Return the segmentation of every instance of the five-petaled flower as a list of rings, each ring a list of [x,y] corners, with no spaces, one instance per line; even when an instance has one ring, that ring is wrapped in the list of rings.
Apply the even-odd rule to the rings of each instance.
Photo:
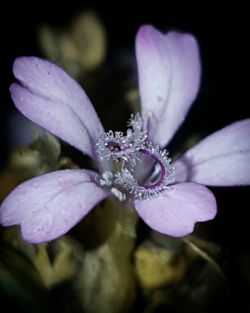
[[[213,219],[216,213],[216,201],[210,190],[203,185],[219,186],[250,185],[250,119],[236,122],[212,134],[190,149],[182,156],[171,163],[164,148],[172,138],[174,134],[183,121],[198,91],[200,82],[200,61],[198,47],[196,41],[191,35],[174,32],[162,34],[151,26],[143,26],[138,32],[136,39],[136,53],[138,68],[141,115],[137,114],[131,120],[126,134],[110,131],[106,133],[90,101],[80,86],[62,70],[50,62],[34,57],[18,57],[14,64],[14,74],[18,81],[11,86],[11,95],[16,106],[25,116],[89,156],[95,161],[98,171],[82,169],[62,170],[35,177],[23,183],[13,190],[3,202],[0,209],[0,220],[3,225],[20,225],[24,240],[34,243],[49,241],[65,233],[84,217],[95,205],[110,195],[115,195],[121,201],[128,201],[134,208],[142,219],[154,230],[173,236],[183,236],[192,232],[195,222]]]

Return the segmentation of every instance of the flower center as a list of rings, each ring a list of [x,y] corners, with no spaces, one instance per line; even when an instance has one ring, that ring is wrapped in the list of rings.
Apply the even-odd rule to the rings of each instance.
[[[106,146],[107,146],[108,149],[112,152],[117,152],[122,150],[122,149],[118,143],[111,141],[109,141]]]
[[[139,114],[134,115],[136,116],[132,116],[128,124],[131,128],[128,129],[126,135],[121,132],[114,132],[110,131],[102,135],[98,140],[96,144],[97,152],[101,160],[109,161],[111,170],[103,172],[100,184],[104,186],[108,186],[113,193],[121,200],[124,200],[129,193],[132,196],[136,199],[150,199],[168,188],[173,181],[173,169],[170,164],[170,159],[166,150],[161,150],[159,146],[153,144],[147,140],[147,131],[143,130],[143,122]],[[139,184],[138,177],[144,176],[145,168],[149,168],[149,164],[154,165],[154,170],[149,177]],[[138,176],[138,168],[140,172]]]

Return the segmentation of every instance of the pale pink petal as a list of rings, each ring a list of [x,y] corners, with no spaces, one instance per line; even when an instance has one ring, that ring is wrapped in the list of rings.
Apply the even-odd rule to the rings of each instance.
[[[20,57],[15,60],[13,70],[15,76],[19,82],[24,88],[18,90],[18,97],[15,93],[16,87],[11,88],[13,100],[18,109],[27,117],[36,123],[51,131],[56,135],[65,140],[63,137],[67,136],[68,128],[71,128],[71,137],[67,139],[68,142],[80,149],[84,152],[90,154],[90,151],[85,151],[81,144],[76,145],[75,142],[78,141],[80,130],[82,133],[82,141],[90,141],[90,138],[95,143],[97,139],[103,131],[102,125],[91,103],[86,94],[77,82],[72,79],[69,75],[53,63],[34,57]],[[49,114],[53,115],[58,114],[59,108],[61,111],[60,116],[65,118],[65,121],[60,120],[61,125],[54,125],[50,117],[46,123],[46,119]],[[21,101],[23,91],[24,93],[26,88],[25,101]],[[57,134],[53,129],[58,127],[62,130]],[[40,116],[34,113],[37,109],[40,113]],[[78,120],[75,132],[74,131],[76,119]],[[48,102],[45,108],[42,104]],[[26,100],[28,103],[26,107]],[[29,101],[29,95],[31,99]]]
[[[88,132],[77,115],[73,112],[69,106],[62,107],[62,103],[60,101],[42,97],[36,95],[27,89],[15,83],[11,85],[10,91],[11,89],[12,98],[16,106],[22,114],[29,118],[36,123],[68,143],[92,157],[94,158],[94,145],[91,138],[88,133]]]
[[[210,220],[214,218],[216,214],[216,201],[212,193],[204,186],[194,183],[180,183],[172,186],[162,194],[150,200],[136,201],[135,204],[135,208],[138,213],[145,223],[153,229],[164,234],[179,237],[184,236],[192,232],[194,228],[194,224],[197,222]]]
[[[0,223],[6,226],[15,225],[20,225],[23,239],[32,243],[38,243],[50,241],[64,234],[68,231],[86,215],[94,206],[108,195],[106,191],[95,184],[94,179],[97,173],[84,170],[62,170],[33,178],[16,187],[4,201],[0,208]]]
[[[179,182],[186,181],[191,181],[207,185],[219,186],[250,185],[250,119],[240,121],[236,122],[210,135],[185,153],[181,158],[174,162],[176,180]]]
[[[165,35],[156,30],[151,26],[142,26],[138,32],[136,39],[136,50],[138,69],[142,116],[145,122],[145,126],[149,131],[149,138],[155,143],[165,146],[171,139],[176,131],[183,121],[189,109],[197,94],[200,83],[201,69],[198,45],[194,37],[189,34],[185,34],[174,32],[170,32]]]

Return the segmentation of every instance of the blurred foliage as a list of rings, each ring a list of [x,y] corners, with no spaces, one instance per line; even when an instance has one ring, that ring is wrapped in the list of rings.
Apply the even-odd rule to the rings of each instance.
[[[137,220],[136,214],[129,207],[121,206],[118,202],[108,198],[102,205],[94,209],[83,223],[87,235],[91,234],[92,237],[89,242],[87,250],[82,261],[82,267],[77,282],[79,297],[86,312],[95,313],[102,313],[129,312],[135,297],[135,285],[133,269],[131,261],[131,255],[134,248],[134,243],[136,236],[135,231],[135,227]]]
[[[87,94],[90,98],[98,113],[102,118],[103,125],[113,129],[119,129],[124,126],[131,111],[138,112],[139,100],[138,93],[136,89],[136,77],[133,58],[133,54],[131,50],[115,51],[109,51],[109,44],[106,30],[104,25],[95,12],[91,11],[85,11],[73,17],[70,23],[64,27],[59,28],[45,24],[40,27],[38,33],[38,42],[45,57],[54,62],[63,68],[75,78],[84,88]],[[116,119],[112,118],[116,115]]]
[[[7,301],[13,297],[15,305],[24,308],[24,312],[47,312],[44,304],[49,303],[52,312],[54,307],[62,312],[70,312],[70,302],[75,307],[74,312],[141,312],[145,313],[154,312],[184,312],[218,312],[223,309],[229,294],[229,288],[228,281],[216,259],[218,255],[218,249],[211,243],[194,237],[182,239],[177,239],[155,233],[139,245],[135,243],[135,231],[132,226],[136,223],[137,218],[129,208],[119,207],[116,202],[108,200],[104,202],[92,211],[85,220],[67,235],[46,244],[34,245],[23,242],[19,237],[19,231],[15,228],[4,229],[1,248],[0,277],[1,295]],[[90,241],[86,237],[81,243],[79,233],[94,236]],[[95,232],[88,231],[95,224]],[[207,251],[213,252],[213,257]],[[110,216],[111,224],[108,223]]]
[[[60,158],[61,150],[61,146],[59,140],[52,135],[44,131],[43,133],[38,135],[36,139],[32,143],[14,148],[10,153],[7,165],[0,173],[0,201],[18,184],[30,178],[62,168],[78,168],[69,158],[65,157]]]
[[[106,33],[105,29],[102,23],[94,12],[84,12],[76,17],[68,28],[63,30],[55,30],[46,25],[42,26],[39,31],[39,40],[41,48],[45,56],[67,70],[71,75],[77,78],[83,73],[95,70],[97,68],[102,64],[106,56],[106,48],[107,44]]]

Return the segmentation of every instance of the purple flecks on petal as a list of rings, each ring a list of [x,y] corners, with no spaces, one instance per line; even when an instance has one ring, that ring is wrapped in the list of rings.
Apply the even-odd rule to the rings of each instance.
[[[108,195],[106,191],[95,184],[93,180],[94,176],[99,174],[94,172],[83,170],[61,170],[31,179],[23,183],[11,192],[9,196],[5,199],[0,208],[0,223],[6,226],[15,225],[20,225],[23,238],[28,242],[37,243],[46,242],[54,239],[64,234],[69,230],[87,214],[94,206]]]
[[[54,112],[54,107],[53,104],[60,106],[61,113],[60,115],[65,117],[65,122],[60,126],[65,135],[68,131],[68,127],[74,127],[75,120],[78,119],[78,124],[82,124],[82,129],[85,128],[82,135],[82,141],[89,141],[89,136],[94,143],[103,131],[103,128],[97,115],[90,101],[85,93],[78,83],[71,78],[68,74],[54,64],[44,60],[34,57],[20,57],[15,60],[13,68],[14,75],[24,88],[22,90],[27,89],[26,98],[28,101],[28,95],[33,95],[27,108],[26,107],[26,101],[20,104],[21,94],[19,98],[13,96],[14,102],[18,108],[22,105],[22,113],[35,122],[47,129],[50,129],[54,127],[53,122],[49,118],[47,123],[45,123],[45,119],[43,115],[47,115],[49,105],[50,107],[50,112]],[[41,99],[49,101],[44,114],[43,113],[43,106],[39,107]],[[41,116],[41,124],[38,117],[34,120],[33,113],[37,108],[40,112]],[[79,133],[74,140],[72,137],[68,142],[73,145],[72,140],[74,141],[78,140]],[[66,118],[70,110],[70,117]],[[77,134],[80,129],[78,129],[74,132]],[[32,110],[31,106],[35,106]],[[82,151],[87,153],[84,149]]]
[[[205,221],[213,219],[216,214],[216,201],[210,190],[203,186],[195,183],[181,183],[173,186],[168,190],[160,195],[150,200],[136,201],[135,204],[135,208],[140,216],[152,229],[165,234],[178,237],[187,235],[193,231],[194,224],[199,221]]]
[[[175,32],[170,32],[165,35],[156,30],[151,26],[142,26],[138,32],[136,39],[136,51],[138,67],[139,83],[142,111],[142,116],[145,122],[145,127],[149,129],[149,138],[155,143],[159,144],[163,147],[167,144],[183,121],[199,89],[201,70],[198,45],[195,39],[189,34],[183,34]]]
[[[175,175],[176,181],[192,181],[207,185],[222,186],[245,185],[250,185],[250,119],[238,121],[210,135],[185,153],[182,157],[173,163],[175,170]]]

